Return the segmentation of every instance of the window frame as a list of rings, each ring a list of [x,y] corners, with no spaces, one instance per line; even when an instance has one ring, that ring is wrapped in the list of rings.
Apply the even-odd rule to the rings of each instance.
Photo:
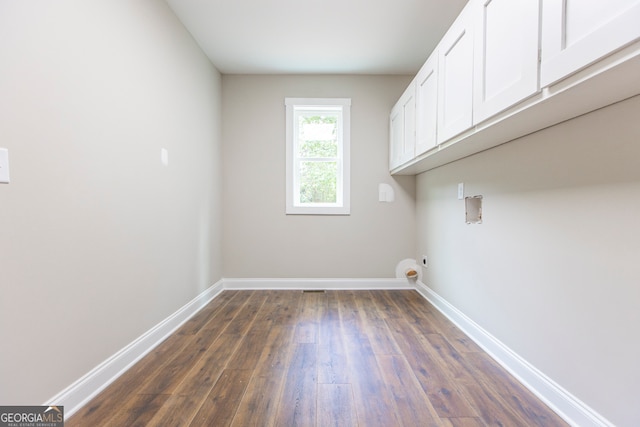
[[[286,120],[286,215],[350,215],[350,114],[351,98],[285,98]],[[298,165],[301,158],[296,156],[297,133],[295,116],[296,111],[328,110],[329,108],[341,110],[341,119],[338,126],[338,132],[342,131],[338,138],[338,188],[336,188],[338,199],[337,203],[316,203],[302,204],[295,201],[299,199],[299,186]],[[307,161],[321,161],[316,158]]]

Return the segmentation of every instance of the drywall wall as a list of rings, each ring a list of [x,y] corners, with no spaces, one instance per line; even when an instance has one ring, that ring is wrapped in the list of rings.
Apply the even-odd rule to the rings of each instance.
[[[388,172],[389,111],[411,79],[406,76],[318,76],[311,75],[279,76],[223,75],[223,165],[224,276],[262,278],[289,277],[316,278],[349,278],[394,277],[396,264],[402,259],[411,257],[415,250],[413,233],[415,226],[415,178],[409,177],[391,178]],[[321,97],[351,98],[351,216],[285,215],[285,97]],[[387,183],[395,189],[395,203],[378,202],[378,183]]]
[[[430,171],[417,176],[417,253],[429,255],[429,268],[424,271],[423,282],[517,353],[594,410],[618,426],[640,426],[637,386],[640,382],[640,342],[637,338],[640,321],[640,228],[637,221],[640,208],[640,120],[640,96],[628,100],[536,133],[499,147]],[[483,222],[476,225],[465,225],[464,201],[456,199],[458,182],[464,182],[466,196],[483,195]]]
[[[163,1],[148,0],[126,1],[0,1],[0,146],[10,149],[11,183],[0,188],[0,404],[40,405],[215,283],[221,277],[220,246],[220,76]],[[168,149],[168,167],[161,165],[160,148]]]

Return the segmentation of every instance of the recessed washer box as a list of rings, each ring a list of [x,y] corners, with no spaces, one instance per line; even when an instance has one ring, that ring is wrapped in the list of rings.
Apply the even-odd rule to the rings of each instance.
[[[482,224],[482,203],[483,197],[479,195],[480,196],[465,197],[466,221],[467,224]]]
[[[4,183],[8,184],[10,181],[9,169],[9,165],[8,150],[5,148],[0,148],[0,183]]]

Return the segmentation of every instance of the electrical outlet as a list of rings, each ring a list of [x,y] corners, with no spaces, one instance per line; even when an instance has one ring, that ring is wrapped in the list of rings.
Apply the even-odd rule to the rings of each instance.
[[[458,192],[457,197],[460,201],[461,200],[464,198],[464,183],[459,183],[458,186]]]
[[[428,266],[428,260],[426,255],[425,254],[422,258],[422,267],[427,268]]]

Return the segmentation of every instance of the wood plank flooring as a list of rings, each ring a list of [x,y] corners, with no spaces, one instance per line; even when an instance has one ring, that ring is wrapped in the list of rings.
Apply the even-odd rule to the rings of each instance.
[[[521,385],[415,291],[401,290],[303,292],[299,291],[227,291],[222,293],[171,336],[94,399],[66,421],[66,426],[253,426],[352,427],[439,426],[462,427],[491,426],[567,426],[564,422]]]

